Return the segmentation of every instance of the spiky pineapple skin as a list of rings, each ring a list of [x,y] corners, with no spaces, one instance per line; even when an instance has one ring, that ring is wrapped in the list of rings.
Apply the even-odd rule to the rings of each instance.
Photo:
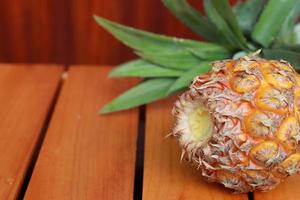
[[[246,56],[236,60],[226,60],[214,62],[211,72],[195,78],[189,90],[183,93],[176,102],[172,112],[175,117],[175,126],[173,132],[183,150],[183,157],[192,162],[200,168],[203,175],[210,181],[222,183],[226,187],[233,189],[238,192],[247,192],[257,190],[266,191],[274,188],[287,177],[299,171],[300,151],[299,113],[300,95],[300,80],[298,75],[290,64],[285,61],[266,60],[259,58]],[[189,126],[186,122],[189,115],[199,104],[203,105],[210,114],[213,122],[213,129],[211,137],[206,141],[196,142],[190,132]]]

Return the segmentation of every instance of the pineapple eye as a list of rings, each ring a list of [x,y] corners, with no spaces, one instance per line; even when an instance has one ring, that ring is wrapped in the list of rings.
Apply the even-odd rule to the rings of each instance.
[[[262,69],[262,73],[268,83],[277,88],[288,89],[292,88],[293,87],[293,83],[290,79],[288,75],[291,71],[289,70],[291,70],[288,66],[281,63],[276,63],[274,64],[271,63],[263,65]]]
[[[277,61],[273,61],[271,62],[264,62],[260,63],[261,72],[268,83],[277,88],[288,89],[292,88],[294,84],[293,83],[289,77],[289,74],[294,71],[286,64]]]
[[[300,111],[300,88],[296,88],[294,93],[295,103],[295,111],[296,109],[299,113]]]
[[[221,170],[223,171],[218,171],[217,175],[220,180],[220,181],[224,186],[231,187],[239,187],[239,185],[241,181],[241,180],[237,174],[235,174],[228,172]]]
[[[208,111],[205,110],[203,105],[201,105],[190,113],[188,117],[189,118],[188,122],[189,122],[190,131],[196,143],[202,143],[206,141],[211,137],[213,129],[213,123],[210,115]]]
[[[279,148],[278,144],[272,141],[264,141],[266,142],[262,142],[251,149],[250,154],[251,158],[255,161],[261,164],[268,166],[268,161],[276,156],[278,152],[278,148]]]
[[[271,61],[272,64],[277,68],[281,70],[288,71],[289,72],[293,72],[292,66],[291,68],[287,63],[284,63],[280,62],[273,60],[275,61]]]
[[[279,167],[283,168],[289,175],[293,174],[299,171],[299,169],[300,153],[296,153],[291,155],[282,162]]]
[[[268,83],[269,83],[275,87],[286,89],[290,89],[293,85],[293,83],[288,77],[281,74],[280,73],[272,72],[273,73],[268,73],[265,77]]]
[[[298,75],[296,75],[296,82],[299,87],[300,85],[300,76]]]
[[[246,172],[246,176],[245,177],[247,180],[248,181],[253,184],[257,185],[261,185],[262,184],[266,181],[267,173],[263,172],[264,171],[252,170],[246,170],[248,171],[244,171]]]
[[[264,137],[269,135],[271,131],[270,129],[273,123],[271,119],[265,114],[261,112],[257,111],[252,114],[246,119],[246,127],[247,131],[253,136],[256,137]]]
[[[295,148],[297,141],[294,139],[300,136],[298,136],[299,132],[299,126],[295,117],[289,117],[285,119],[284,119],[278,130],[276,134],[277,138],[282,141],[284,145],[288,148]]]
[[[285,119],[284,119],[276,134],[276,135],[281,141],[285,141],[297,135],[299,131],[299,127],[297,123],[297,119],[294,117],[289,117]]]
[[[233,71],[236,72],[240,72],[238,71],[243,72],[243,71],[247,72],[254,68],[258,66],[257,62],[250,61],[244,60],[242,60],[238,62],[234,65],[234,67]]]
[[[257,77],[253,75],[251,75],[244,73],[240,73],[236,75],[232,78],[232,79],[231,83],[234,90],[239,93],[243,93],[252,91],[256,89],[260,84],[260,83]]]
[[[287,108],[288,102],[287,98],[279,91],[271,87],[267,86],[265,86],[258,91],[256,101],[258,107],[262,109],[264,109],[278,113],[282,114],[286,112]]]

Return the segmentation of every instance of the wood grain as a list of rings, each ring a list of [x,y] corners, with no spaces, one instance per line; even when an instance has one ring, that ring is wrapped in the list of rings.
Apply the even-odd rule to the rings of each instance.
[[[45,0],[41,1],[37,0],[0,0],[0,25],[1,29],[0,34],[0,41],[1,45],[0,50],[0,62],[11,62],[52,63],[59,63],[64,64],[69,63],[69,48],[72,48],[71,35],[70,13],[69,4],[72,0],[66,0],[62,1],[56,0]]]
[[[147,106],[146,119],[146,137],[144,171],[143,199],[146,200],[160,199],[169,200],[194,200],[204,199],[207,200],[239,200],[248,200],[247,195],[234,195],[231,191],[224,188],[220,185],[204,181],[201,177],[200,172],[193,167],[186,163],[180,163],[180,157],[181,151],[174,138],[164,138],[171,131],[172,123],[171,108],[175,100],[174,97],[170,99],[151,104]]]
[[[254,195],[254,199],[257,200],[298,200],[300,195],[300,189],[299,191],[300,181],[300,177],[299,175],[295,175],[288,178],[276,188],[274,190],[267,192],[255,192]]]
[[[63,67],[55,66],[27,65],[5,65],[1,64],[0,67],[0,150],[0,199],[10,200],[16,198],[28,167],[43,126],[45,120],[60,79]]]
[[[46,199],[74,199],[82,200],[89,199],[107,199],[112,200],[133,199],[133,192],[137,131],[138,113],[137,109],[114,114],[98,116],[95,112],[105,103],[110,100],[122,91],[136,83],[136,80],[127,81],[115,79],[111,80],[106,79],[109,68],[105,67],[94,67],[78,66],[70,68],[69,76],[63,87],[42,148],[27,191],[25,195],[25,200]]]
[[[123,45],[102,28],[97,25],[91,16],[91,13],[134,27],[158,33],[183,37],[196,38],[200,39],[179,22],[175,17],[171,15],[160,0],[156,1],[150,0],[131,0],[127,1],[121,0],[108,1],[88,0],[88,4],[86,0],[74,0],[73,2],[72,15],[74,42],[75,49],[71,53],[75,63],[106,63],[114,65],[124,61],[135,57],[131,50]],[[202,4],[198,1],[197,6]],[[197,0],[193,0],[195,3]]]
[[[186,38],[201,39],[178,21],[163,5],[161,0],[114,0],[110,1],[98,0],[4,0],[0,0],[0,45],[0,62],[46,62],[66,64],[74,63],[77,64],[118,64],[126,60],[135,57],[131,50],[124,46],[103,29],[98,26],[92,18],[93,13],[121,23],[157,33],[176,36]],[[198,10],[202,10],[202,0],[189,0]]]

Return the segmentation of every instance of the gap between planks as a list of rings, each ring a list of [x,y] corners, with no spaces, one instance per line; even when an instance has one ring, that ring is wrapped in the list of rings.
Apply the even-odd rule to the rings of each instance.
[[[30,181],[36,162],[39,156],[40,151],[44,141],[50,122],[58,100],[59,94],[60,96],[61,89],[64,83],[65,77],[64,77],[67,73],[68,67],[64,66],[61,76],[62,76],[60,81],[58,84],[52,99],[51,102],[50,106],[48,110],[47,115],[43,124],[43,126],[40,132],[39,137],[37,140],[37,143],[34,150],[27,170],[24,177],[23,183],[21,184],[19,193],[16,199],[17,200],[23,200]]]
[[[141,200],[142,198],[143,184],[144,162],[144,152],[145,138],[145,134],[146,110],[146,106],[143,106],[139,107],[139,113],[138,130],[136,148],[136,162],[135,169],[134,186],[134,190],[133,199],[136,200]]]
[[[255,200],[254,197],[254,193],[253,192],[249,192],[248,195],[248,199],[251,200]]]

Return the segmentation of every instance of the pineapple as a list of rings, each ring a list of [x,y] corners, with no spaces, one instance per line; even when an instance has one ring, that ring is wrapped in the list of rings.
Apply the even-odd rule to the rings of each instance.
[[[239,192],[247,192],[257,190],[267,191],[275,187],[288,176],[300,171],[300,131],[299,127],[300,77],[288,62],[262,59],[254,56],[245,56],[235,60],[231,59],[214,62],[211,72],[197,76],[194,80],[189,89],[180,96],[172,110],[176,120],[176,124],[172,134],[177,138],[182,149],[184,158],[193,163],[201,170],[203,175],[210,181],[222,183],[226,187],[233,189]]]
[[[126,26],[95,16],[97,23],[126,45],[133,49],[139,58],[128,62],[117,67],[112,70],[109,77],[138,77],[144,79],[140,84],[130,89],[113,100],[101,109],[100,113],[108,113],[127,109],[146,104],[189,89],[181,95],[176,103],[173,111],[176,121],[173,133],[183,150],[182,157],[193,163],[201,169],[202,175],[206,177],[211,181],[219,182],[228,187],[240,192],[259,190],[265,191],[273,188],[285,178],[299,171],[300,150],[299,139],[300,79],[296,72],[300,67],[300,24],[298,20],[300,12],[300,0],[250,0],[240,1],[231,7],[227,0],[203,0],[205,14],[199,12],[185,0],[162,0],[166,7],[181,21],[194,32],[202,36],[207,41],[199,41],[156,34]],[[261,49],[260,58],[254,53]],[[192,85],[188,88],[193,79]]]

